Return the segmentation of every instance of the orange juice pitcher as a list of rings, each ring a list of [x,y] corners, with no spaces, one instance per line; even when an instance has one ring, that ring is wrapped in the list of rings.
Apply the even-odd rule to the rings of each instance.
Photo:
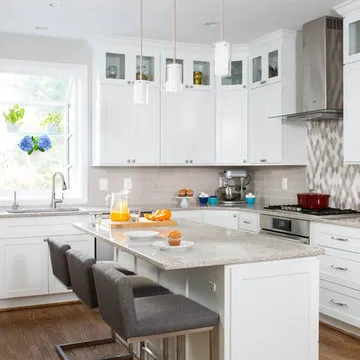
[[[129,209],[128,204],[127,192],[123,191],[122,191],[118,193],[111,193],[113,194],[107,196],[106,199],[107,203],[110,198],[111,198],[110,214],[110,220],[115,222],[128,221],[129,221],[130,217]]]

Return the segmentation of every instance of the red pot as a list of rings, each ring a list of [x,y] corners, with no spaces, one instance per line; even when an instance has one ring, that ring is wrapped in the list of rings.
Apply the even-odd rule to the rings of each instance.
[[[319,209],[328,208],[329,206],[329,201],[330,195],[328,194],[306,193],[303,193],[301,194],[297,194],[298,202],[298,203],[301,208],[310,209]]]

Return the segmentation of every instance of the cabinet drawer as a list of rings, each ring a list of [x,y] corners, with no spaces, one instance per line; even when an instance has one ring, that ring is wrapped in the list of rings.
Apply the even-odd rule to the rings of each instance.
[[[241,230],[258,233],[259,231],[259,214],[255,213],[240,212],[239,215],[239,230]]]
[[[349,253],[344,251],[331,249],[326,249],[326,255],[321,256],[320,263],[321,279],[328,281],[347,287],[360,291],[360,254],[353,253]]]
[[[354,326],[360,327],[360,292],[353,292],[352,296],[326,288],[326,282],[322,282],[320,289],[320,312],[324,314]],[[335,290],[346,290],[346,288],[342,289],[339,287]]]
[[[333,226],[329,225],[325,226],[317,226],[315,225],[311,234],[311,243],[322,246],[351,252],[360,253],[360,229],[348,228]]]

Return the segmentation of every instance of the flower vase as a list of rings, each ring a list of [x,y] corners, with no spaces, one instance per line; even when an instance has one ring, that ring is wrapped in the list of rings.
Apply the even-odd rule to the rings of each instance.
[[[19,131],[20,125],[16,123],[14,124],[10,122],[8,122],[6,123],[7,131],[10,133],[15,133]]]
[[[28,157],[28,162],[30,166],[38,165],[41,159],[41,152],[39,151],[35,151],[30,155]]]

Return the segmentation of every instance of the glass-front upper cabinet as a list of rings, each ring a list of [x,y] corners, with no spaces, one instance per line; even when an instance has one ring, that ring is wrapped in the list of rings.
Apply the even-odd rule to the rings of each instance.
[[[224,88],[227,87],[232,88],[237,87],[246,88],[247,84],[247,63],[246,56],[241,57],[233,56],[231,64],[231,75],[227,77],[220,77],[218,83],[219,86]]]
[[[255,87],[279,81],[281,80],[281,72],[280,55],[281,53],[280,48],[272,48],[261,51],[261,50],[254,54],[251,58],[251,70],[250,74],[251,78],[251,86]]]
[[[110,46],[100,49],[97,56],[98,61],[100,82],[111,84],[132,84],[136,79],[140,79],[140,55],[136,48],[124,48],[122,52],[119,46]],[[160,54],[144,51],[142,63],[142,68],[143,80],[147,80],[152,84],[159,84],[160,76]]]
[[[212,79],[211,76],[211,65],[209,61],[204,61],[194,60],[192,61],[193,65],[193,69],[192,84],[190,84],[198,87],[202,86],[209,87],[211,86]]]
[[[347,17],[345,17],[344,23],[344,60],[345,64],[351,62],[360,60],[360,13],[355,14]]]

